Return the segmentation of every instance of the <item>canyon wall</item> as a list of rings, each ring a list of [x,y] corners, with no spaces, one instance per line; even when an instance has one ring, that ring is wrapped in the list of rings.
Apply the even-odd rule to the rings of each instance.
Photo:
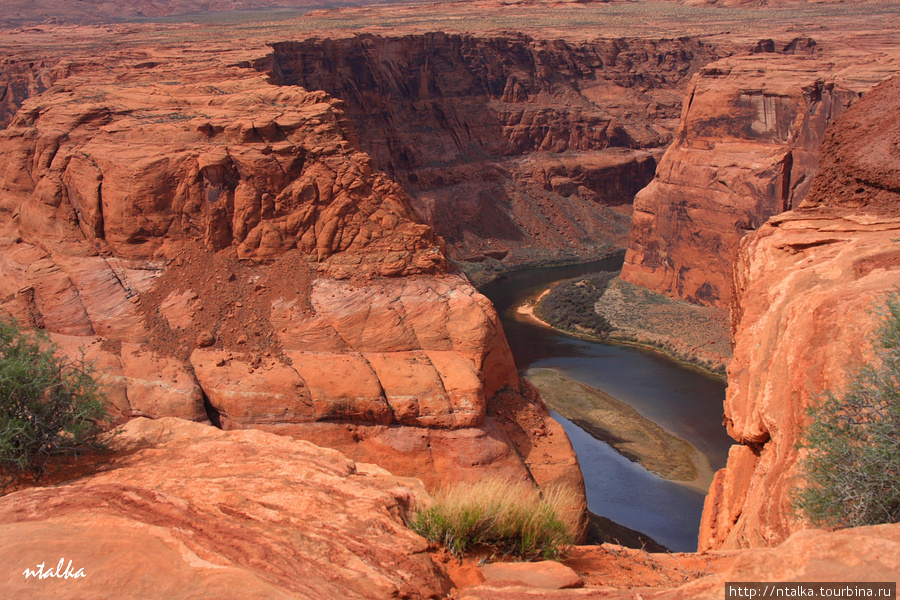
[[[798,483],[796,441],[807,419],[806,410],[823,390],[841,391],[854,370],[871,359],[870,338],[886,293],[896,291],[900,273],[900,79],[894,78],[876,87],[844,113],[826,135],[817,174],[805,199],[793,210],[780,214],[741,241],[736,261],[732,314],[734,333],[734,358],[728,370],[729,382],[724,410],[729,434],[741,443],[729,452],[728,466],[717,474],[707,498],[700,535],[700,549],[776,545],[804,525],[790,508],[790,492]]]
[[[273,44],[273,55],[255,65],[277,82],[324,90],[341,100],[359,135],[361,148],[411,195],[413,209],[447,241],[452,258],[474,262],[497,259],[508,265],[577,258],[592,258],[626,243],[632,198],[652,177],[658,152],[669,142],[677,122],[682,95],[691,75],[702,65],[718,57],[720,50],[693,39],[663,40],[614,39],[580,43],[537,40],[521,34],[488,37],[431,33],[392,37],[365,34],[343,39],[317,39]]]
[[[750,54],[731,56],[705,66],[694,77],[684,103],[681,126],[657,168],[655,179],[635,197],[632,230],[621,278],[669,296],[708,306],[729,307],[732,292],[731,275],[741,238],[760,227],[771,216],[798,206],[804,200],[817,169],[818,149],[827,126],[864,92],[895,72],[900,57],[891,39],[872,38],[848,43],[832,40],[821,44],[803,36],[787,41],[761,40]]]
[[[71,67],[67,64],[62,64],[58,58],[21,58],[13,56],[0,60],[0,129],[5,128],[9,123],[24,101],[31,97],[42,93],[58,79],[67,75]]]
[[[829,63],[802,56],[785,56],[768,53],[727,58],[707,66],[696,75],[686,96],[681,128],[660,163],[654,180],[636,196],[631,235],[621,278],[667,295],[707,306],[728,306],[731,294],[731,273],[739,242],[744,235],[760,227],[771,216],[795,207],[805,196],[817,166],[818,148],[826,128],[859,94],[825,79]]]
[[[94,73],[72,74],[24,103],[0,139],[0,311],[27,326],[45,330],[64,351],[96,361],[118,419],[171,416],[218,425],[225,429],[256,428],[302,437],[345,450],[356,459],[384,464],[397,474],[421,477],[431,488],[452,481],[497,476],[518,480],[561,481],[583,489],[576,459],[566,437],[531,389],[521,384],[495,310],[445,259],[441,240],[414,216],[407,195],[363,154],[341,104],[324,93],[268,84],[257,71],[235,66],[243,56],[210,51],[179,60],[116,59]]]

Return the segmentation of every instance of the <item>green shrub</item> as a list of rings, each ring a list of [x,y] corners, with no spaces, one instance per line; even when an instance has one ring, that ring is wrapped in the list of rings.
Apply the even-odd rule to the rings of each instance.
[[[578,502],[576,497],[568,488],[556,487],[542,494],[530,484],[513,484],[500,480],[483,480],[475,483],[460,483],[439,493],[431,505],[415,513],[410,522],[410,527],[425,538],[444,545],[453,553],[461,553],[479,546],[486,546],[503,553],[527,559],[538,557],[553,559],[560,557],[565,548],[573,543],[576,519],[572,516],[577,510]]]
[[[882,323],[873,336],[875,360],[855,373],[846,391],[840,395],[829,392],[823,394],[818,405],[809,410],[810,422],[798,446],[808,452],[798,465],[806,484],[796,491],[793,500],[798,513],[816,525],[841,527],[900,522],[900,296],[894,292],[888,297]]]
[[[41,476],[51,456],[75,453],[78,449],[93,442],[107,418],[107,412],[98,385],[91,376],[91,368],[82,361],[72,362],[55,356],[55,349],[43,335],[25,333],[14,324],[7,323],[0,319],[0,490],[26,474],[34,475],[35,481]]]
[[[605,290],[609,282],[616,274],[611,272],[600,272],[561,282],[554,286],[536,307],[536,314],[542,319],[555,327],[575,333],[590,333],[595,335],[604,336],[610,332],[612,328],[606,319],[595,311],[595,305]]]

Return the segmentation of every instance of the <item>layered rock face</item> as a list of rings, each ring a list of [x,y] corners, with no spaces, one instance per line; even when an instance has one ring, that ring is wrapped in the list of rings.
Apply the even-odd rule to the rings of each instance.
[[[322,93],[269,85],[254,71],[233,66],[236,56],[201,55],[192,62],[125,61],[92,75],[72,75],[26,103],[0,137],[0,309],[26,325],[43,329],[68,353],[95,360],[120,418],[173,416],[235,428],[264,428],[343,448],[368,461],[388,463],[397,473],[421,476],[429,485],[493,475],[529,480],[539,471],[580,486],[578,464],[564,434],[539,401],[522,388],[495,310],[445,259],[439,238],[415,219],[405,194],[362,153],[340,103]],[[504,394],[516,396],[518,413],[488,414]]]
[[[857,96],[859,86],[847,87],[826,78],[832,63],[803,56],[765,53],[724,59],[703,68],[694,78],[685,100],[681,128],[661,161],[654,180],[636,196],[630,240],[621,278],[667,295],[707,306],[728,306],[731,296],[731,272],[741,237],[761,226],[768,218],[798,205],[805,198],[817,166],[819,145],[826,128]]]
[[[455,258],[470,261],[501,259],[508,265],[558,258],[588,257],[625,243],[632,196],[652,178],[657,149],[667,144],[677,123],[681,95],[693,71],[716,57],[716,49],[691,39],[657,41],[623,39],[578,43],[536,40],[523,35],[483,37],[434,33],[390,38],[372,35],[274,44],[272,58],[256,63],[276,82],[326,90],[345,102],[347,114],[356,125],[362,149],[411,194],[415,211],[447,241]]]
[[[900,79],[895,78],[878,86],[858,101],[830,129],[823,144],[819,171],[801,207],[777,216],[741,242],[737,259],[732,314],[735,348],[725,406],[727,430],[741,444],[732,447],[726,468],[717,474],[706,503],[699,545],[703,548],[730,548],[777,544],[805,524],[792,518],[789,499],[790,491],[796,484],[796,442],[807,419],[806,409],[823,390],[841,391],[853,371],[870,359],[869,336],[878,320],[875,312],[900,280],[900,145]]]
[[[113,455],[105,458],[103,469],[60,486],[25,490],[0,498],[0,554],[4,562],[0,578],[6,597],[23,598],[199,598],[442,598],[449,590],[449,582],[427,554],[428,543],[405,527],[404,519],[415,504],[427,497],[418,480],[399,478],[374,465],[354,463],[337,452],[300,441],[257,431],[225,431],[168,417],[160,420],[137,419],[122,427],[112,439]],[[55,572],[61,558],[64,564],[58,577],[23,577],[24,570]],[[72,573],[82,572],[82,578],[62,578],[68,565]]]

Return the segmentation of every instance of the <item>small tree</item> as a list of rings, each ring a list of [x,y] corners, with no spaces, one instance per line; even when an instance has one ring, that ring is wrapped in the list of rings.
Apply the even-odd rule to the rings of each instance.
[[[872,337],[877,360],[863,367],[853,376],[846,392],[841,396],[828,391],[822,395],[819,405],[809,410],[810,422],[798,446],[808,452],[800,463],[800,471],[807,484],[797,490],[793,499],[795,508],[815,525],[845,527],[900,522],[900,295],[893,293],[888,296],[882,323]]]
[[[58,357],[45,335],[24,333],[17,325],[0,320],[0,490],[27,473],[39,479],[51,456],[75,453],[79,448],[94,442],[108,416],[99,386],[91,376],[91,366],[82,361],[73,362]]]

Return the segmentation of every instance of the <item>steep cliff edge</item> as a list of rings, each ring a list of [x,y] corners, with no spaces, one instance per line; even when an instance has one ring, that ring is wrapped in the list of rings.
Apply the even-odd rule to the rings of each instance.
[[[420,476],[428,485],[491,476],[545,482],[557,478],[581,486],[577,461],[564,433],[533,394],[522,387],[494,308],[445,259],[440,240],[414,217],[406,194],[360,151],[353,128],[338,102],[323,92],[272,86],[257,72],[233,65],[246,62],[248,51],[198,50],[162,60],[117,56],[93,73],[74,74],[25,102],[0,139],[0,310],[27,325],[47,330],[63,350],[95,360],[120,418],[175,416],[229,428],[258,428],[294,435],[350,451],[357,459],[389,465],[395,473]]]
[[[794,518],[789,503],[789,492],[796,484],[797,439],[806,419],[805,409],[823,389],[840,390],[851,372],[868,358],[868,335],[877,320],[873,312],[900,280],[900,86],[900,79],[893,78],[864,95],[830,128],[823,143],[819,171],[800,207],[775,217],[741,242],[737,260],[732,308],[734,352],[725,407],[728,432],[742,444],[732,447],[726,468],[717,474],[705,506],[700,538],[700,548],[730,548],[776,544],[805,525]]]
[[[448,242],[452,257],[465,261],[502,260],[504,265],[588,257],[625,245],[632,196],[652,178],[657,152],[668,143],[677,122],[681,98],[692,72],[718,56],[718,50],[695,39],[659,40],[617,39],[578,43],[534,39],[522,34],[483,36],[430,33],[392,37],[363,34],[350,38],[274,43],[272,57],[255,65],[279,83],[324,90],[345,102],[345,109],[359,134],[361,148],[410,194],[414,210]]]

